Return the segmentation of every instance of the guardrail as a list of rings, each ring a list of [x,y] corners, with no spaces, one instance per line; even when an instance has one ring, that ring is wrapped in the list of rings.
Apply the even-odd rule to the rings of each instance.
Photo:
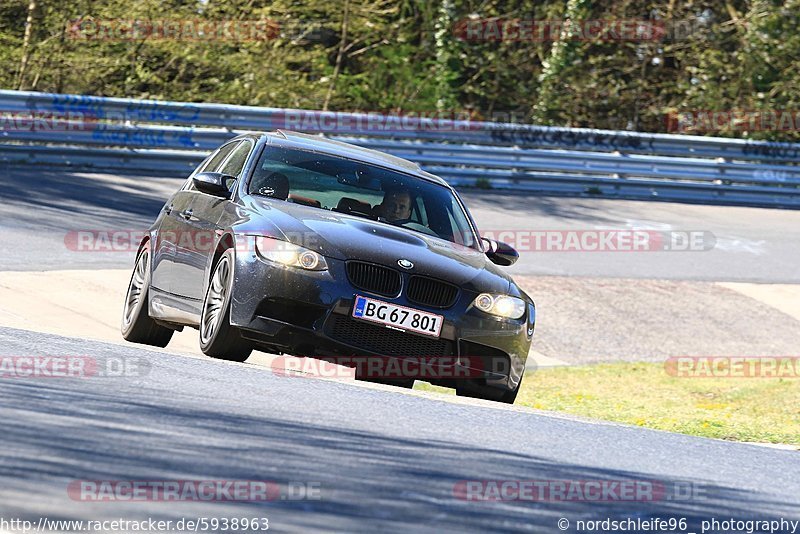
[[[0,162],[8,166],[29,165],[87,170],[187,176],[208,152],[241,131],[284,129],[303,131],[383,151],[412,160],[455,185],[581,195],[800,208],[800,144],[765,142],[707,137],[563,128],[371,114],[325,112],[212,104],[199,104],[11,91],[0,91]]]

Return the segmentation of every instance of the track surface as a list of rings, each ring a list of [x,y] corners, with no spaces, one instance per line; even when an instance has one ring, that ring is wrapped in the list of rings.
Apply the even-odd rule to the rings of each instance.
[[[315,379],[279,377],[265,368],[149,351],[136,345],[110,344],[0,327],[0,355],[85,355],[95,359],[139,358],[148,374],[121,378],[39,379],[0,378],[0,416],[5,425],[0,436],[0,516],[36,519],[40,516],[84,519],[267,516],[274,530],[376,531],[455,531],[472,530],[557,532],[556,523],[563,516],[574,524],[578,519],[692,517],[689,532],[703,519],[798,517],[800,470],[796,453],[572,419],[478,402],[462,402]],[[621,254],[538,253],[524,255],[515,273],[689,280],[798,282],[800,212],[601,200],[528,198],[475,192],[464,195],[482,229],[579,229],[643,227],[712,231],[721,247],[710,252]],[[36,171],[0,173],[0,270],[28,270],[130,268],[132,253],[74,253],[63,245],[69,230],[145,229],[180,181]],[[72,480],[162,480],[236,479],[319,484],[322,499],[263,503],[95,503],[70,500],[66,487]],[[473,479],[643,480],[694,485],[700,494],[691,499],[642,502],[469,502],[454,497],[454,484]]]
[[[481,191],[467,191],[464,198],[482,231],[549,231],[612,229],[642,229],[711,232],[716,239],[715,249],[702,252],[550,252],[522,251],[520,262],[508,271],[514,274],[583,276],[685,280],[772,282],[800,283],[797,259],[800,255],[800,211],[711,206],[635,201],[544,197]],[[116,230],[141,231],[147,229],[170,194],[180,186],[181,180],[143,177],[13,170],[0,173],[0,270],[30,270],[131,267],[132,253],[108,252],[75,252],[66,248],[64,241],[68,231],[91,230],[111,231]]]
[[[375,531],[459,531],[468,530],[556,532],[556,520],[640,517],[688,517],[696,529],[700,519],[737,517],[747,519],[796,516],[800,482],[796,453],[599,423],[577,421],[519,409],[498,409],[482,403],[464,405],[316,379],[281,377],[252,366],[155,353],[144,350],[0,328],[0,344],[4,354],[87,354],[99,359],[139,357],[152,365],[145,376],[121,378],[2,380],[0,386],[0,416],[4,422],[0,451],[0,500],[4,517],[96,519],[267,516],[274,530]],[[279,501],[258,504],[133,502],[95,503],[69,500],[66,485],[75,480],[204,480],[228,479],[318,483],[322,500]],[[546,480],[647,480],[695,488],[695,497],[685,501],[616,502],[473,502],[455,498],[453,488],[461,480],[541,479]]]

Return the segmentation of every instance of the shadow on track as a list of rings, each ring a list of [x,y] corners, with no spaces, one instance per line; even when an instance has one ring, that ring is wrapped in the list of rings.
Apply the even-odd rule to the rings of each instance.
[[[363,531],[374,528],[387,531],[465,529],[556,531],[555,524],[562,516],[574,523],[579,520],[686,517],[694,525],[710,517],[743,517],[752,509],[762,517],[788,504],[755,497],[735,488],[705,485],[702,481],[659,480],[666,485],[693,482],[702,492],[692,500],[629,502],[473,502],[456,498],[453,487],[461,480],[511,479],[637,481],[654,479],[648,474],[553,462],[537,456],[499,449],[463,446],[454,440],[404,439],[375,432],[355,431],[324,424],[326,414],[320,413],[318,423],[293,423],[263,409],[267,406],[255,401],[250,414],[235,414],[214,408],[214,398],[191,408],[188,396],[176,389],[173,398],[147,401],[148,390],[140,391],[139,400],[133,400],[122,390],[93,393],[68,382],[4,380],[0,395],[3,404],[16,404],[15,418],[5,417],[0,462],[2,466],[4,514],[20,517],[48,516],[78,519],[98,519],[106,517],[177,519],[194,515],[205,517],[268,517],[275,528]],[[85,502],[69,500],[66,490],[69,481],[76,480],[268,480],[283,485],[293,482],[319,482],[322,499],[291,502],[243,503]],[[36,422],[51,421],[48,427]]]

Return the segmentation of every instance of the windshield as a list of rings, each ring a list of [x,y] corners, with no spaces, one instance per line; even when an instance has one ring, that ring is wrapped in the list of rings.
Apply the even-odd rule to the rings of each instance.
[[[476,240],[464,210],[453,193],[446,187],[415,177],[358,161],[308,151],[266,146],[261,156],[249,184],[248,193],[276,198],[290,202],[365,218],[401,227],[476,249]]]

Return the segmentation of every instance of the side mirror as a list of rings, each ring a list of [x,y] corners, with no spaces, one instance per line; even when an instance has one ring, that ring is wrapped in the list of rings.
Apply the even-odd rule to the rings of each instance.
[[[233,176],[215,172],[203,172],[196,174],[193,178],[193,185],[200,191],[215,196],[225,198],[230,198],[230,193],[228,187],[228,181],[237,179]]]
[[[486,256],[494,263],[501,266],[509,266],[514,264],[519,258],[519,253],[512,247],[508,244],[487,238],[481,238],[483,243]]]

